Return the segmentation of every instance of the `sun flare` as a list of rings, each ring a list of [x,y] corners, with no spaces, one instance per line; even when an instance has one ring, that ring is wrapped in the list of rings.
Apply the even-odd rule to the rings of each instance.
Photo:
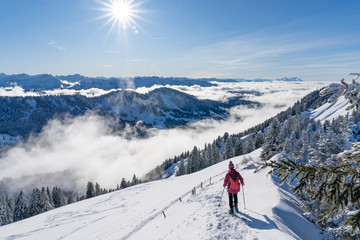
[[[113,5],[112,12],[113,16],[119,21],[125,21],[130,17],[132,8],[127,3],[123,2],[117,2],[117,3]]]
[[[104,6],[100,10],[105,13],[98,18],[103,19],[103,18],[107,19],[103,26],[110,25],[109,35],[112,31],[117,29],[118,35],[126,35],[129,29],[133,31],[137,35],[139,26],[134,19],[141,19],[138,14],[142,12],[138,7],[142,4],[141,2],[135,3],[134,0],[115,0],[101,1],[97,1]]]

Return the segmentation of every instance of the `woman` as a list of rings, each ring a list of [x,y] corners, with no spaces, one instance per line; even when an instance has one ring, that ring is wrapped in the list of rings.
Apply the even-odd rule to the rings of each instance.
[[[229,203],[230,209],[229,213],[232,214],[234,213],[234,206],[236,212],[239,212],[238,207],[238,199],[237,194],[240,190],[240,186],[239,182],[240,180],[241,185],[244,186],[244,181],[242,177],[239,172],[238,172],[234,169],[234,165],[231,160],[229,163],[229,170],[225,177],[223,187],[227,186],[227,188],[229,196]]]

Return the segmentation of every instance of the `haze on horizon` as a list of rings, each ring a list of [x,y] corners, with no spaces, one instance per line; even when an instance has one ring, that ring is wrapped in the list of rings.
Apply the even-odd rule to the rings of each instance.
[[[55,75],[81,74],[87,76],[124,77],[141,76],[165,76],[200,78],[205,77],[228,78],[268,78],[297,77],[309,81],[337,81],[350,72],[356,71],[360,62],[360,47],[358,43],[360,23],[360,16],[358,12],[360,2],[355,0],[343,1],[330,0],[306,1],[262,0],[258,1],[230,0],[226,1],[206,0],[193,1],[189,0],[170,1],[162,0],[126,0],[125,5],[119,0],[67,0],[57,1],[35,0],[0,1],[0,30],[3,36],[0,40],[0,71],[9,74],[25,73],[30,74],[48,73]]]

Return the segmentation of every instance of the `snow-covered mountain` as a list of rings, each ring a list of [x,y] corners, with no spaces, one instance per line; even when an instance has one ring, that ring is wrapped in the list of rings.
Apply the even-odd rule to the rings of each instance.
[[[65,206],[15,223],[0,227],[0,239],[92,239],[96,240],[115,239],[274,239],[325,239],[326,233],[302,217],[298,203],[292,195],[278,187],[266,169],[254,174],[254,162],[259,160],[260,151],[258,150],[247,156],[254,160],[243,164],[243,157],[238,157],[231,159],[238,167],[245,180],[244,192],[246,207],[243,200],[242,193],[239,194],[240,212],[234,216],[228,214],[228,202],[226,192],[222,198],[222,184],[227,168],[228,161],[221,162],[199,172],[184,176],[146,183]],[[190,194],[195,186],[196,195]]]
[[[140,87],[150,87],[155,85],[159,85],[163,86],[168,85],[178,85],[187,86],[198,85],[204,87],[215,86],[206,79],[173,78],[171,77],[167,78],[157,77],[145,77],[123,78],[118,78],[110,77],[112,78],[98,77],[88,77],[77,74],[64,76],[55,76],[48,74],[31,75],[23,74],[7,75],[2,73],[0,76],[0,87],[20,86],[26,90],[41,90],[68,89],[76,89],[74,90],[96,88],[105,90],[116,89],[134,89]]]
[[[248,105],[254,107],[259,106],[258,103],[238,98],[233,98],[227,102],[220,102],[209,100],[200,100],[193,96],[179,91],[168,88],[159,88],[145,94],[141,94],[130,90],[120,90],[96,97],[87,97],[79,95],[41,96],[19,97],[0,97],[0,133],[7,134],[14,136],[26,136],[32,133],[36,133],[40,132],[47,122],[55,117],[72,116],[72,117],[82,115],[89,111],[97,112],[100,115],[109,117],[116,123],[115,128],[121,128],[127,123],[134,123],[141,121],[148,126],[159,128],[170,128],[185,125],[196,120],[209,118],[218,119],[225,119],[228,115],[229,108],[240,105]]]
[[[80,75],[81,74],[55,76],[48,74],[31,75],[25,74],[21,74],[7,75],[3,73],[0,73],[0,87],[7,88],[5,87],[19,86],[26,90],[32,90],[39,91],[61,89],[66,89],[81,90],[94,88],[103,90],[120,89],[135,89],[141,87],[151,87],[155,85],[166,86],[166,85],[175,86],[192,86],[197,85],[201,87],[208,87],[215,86],[217,82],[229,82],[254,81],[258,82],[269,81],[274,81],[269,79],[256,79],[252,80],[246,79],[219,79],[211,78],[197,79],[173,77],[159,77],[155,76],[149,77],[117,78],[113,77],[109,78],[103,77],[88,77]],[[288,78],[276,79],[280,81],[303,81],[299,78],[296,77],[292,78]]]

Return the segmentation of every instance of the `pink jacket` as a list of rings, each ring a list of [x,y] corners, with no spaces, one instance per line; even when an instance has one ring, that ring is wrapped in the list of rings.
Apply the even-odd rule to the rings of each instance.
[[[233,191],[235,190],[230,189],[230,179],[231,175],[236,175],[237,177],[240,181],[241,185],[244,185],[244,181],[242,177],[239,172],[238,172],[234,169],[230,169],[232,170],[229,170],[225,177],[223,186],[225,187],[227,184],[228,192],[231,193],[238,193],[238,191]]]

